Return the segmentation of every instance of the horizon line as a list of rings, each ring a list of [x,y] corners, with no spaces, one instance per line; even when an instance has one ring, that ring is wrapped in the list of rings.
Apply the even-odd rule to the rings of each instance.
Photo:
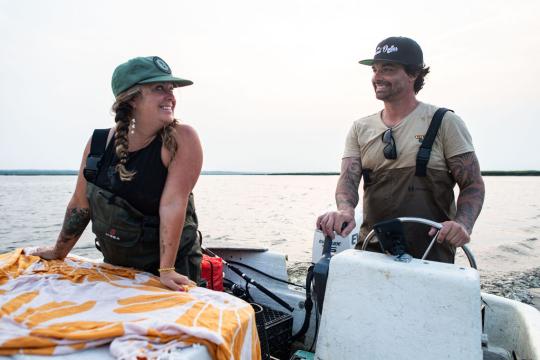
[[[295,175],[299,176],[304,175],[326,176],[339,175],[339,172],[333,171],[302,171],[298,172],[290,171],[240,171],[218,170],[203,170],[200,175],[265,175],[269,176],[276,175]],[[35,176],[58,175],[78,175],[78,170],[60,169],[0,169],[0,175],[9,176]],[[540,176],[540,170],[485,170],[480,172],[484,176]]]

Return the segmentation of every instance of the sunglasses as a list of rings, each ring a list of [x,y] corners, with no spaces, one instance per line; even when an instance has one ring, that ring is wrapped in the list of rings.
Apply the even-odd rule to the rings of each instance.
[[[382,138],[383,143],[386,144],[383,149],[383,153],[385,158],[391,160],[395,160],[397,157],[397,151],[395,141],[392,134],[392,129],[390,128],[383,133]]]

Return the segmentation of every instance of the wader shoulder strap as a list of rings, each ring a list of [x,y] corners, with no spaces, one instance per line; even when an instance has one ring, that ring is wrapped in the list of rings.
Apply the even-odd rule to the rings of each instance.
[[[96,179],[98,170],[100,166],[100,161],[105,151],[108,136],[110,129],[95,129],[92,136],[91,145],[90,151],[87,158],[85,168],[83,172],[85,179],[89,182],[94,183]]]
[[[454,111],[444,108],[439,108],[435,113],[417,154],[416,163],[416,170],[415,175],[421,177],[425,177],[426,175],[427,166],[430,156],[433,144],[441,124],[444,116],[447,111]]]

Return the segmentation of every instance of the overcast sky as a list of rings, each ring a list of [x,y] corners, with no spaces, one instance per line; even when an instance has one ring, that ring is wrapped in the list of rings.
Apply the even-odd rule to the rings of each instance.
[[[323,1],[272,0],[148,1],[0,0],[0,169],[78,169],[84,145],[94,129],[112,126],[110,78],[116,65],[136,56],[160,56],[169,64],[175,75],[192,80],[195,84],[178,91],[176,115],[196,128],[203,143],[205,170],[272,171],[338,171],[346,133],[354,120],[380,110],[383,104],[375,100],[370,82],[371,68],[357,64],[358,60],[372,56],[377,42],[389,36],[400,35],[414,38],[423,47],[425,62],[432,68],[419,100],[453,109],[463,118],[470,131],[483,170],[540,169],[539,143],[540,125],[540,28],[540,0],[502,1],[383,1],[379,2],[327,0]]]

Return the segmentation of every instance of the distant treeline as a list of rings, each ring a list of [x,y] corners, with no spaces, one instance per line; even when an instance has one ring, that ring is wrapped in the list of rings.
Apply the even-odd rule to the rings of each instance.
[[[540,171],[536,170],[522,170],[520,171],[483,171],[481,172],[483,176],[540,176]]]
[[[307,175],[314,176],[325,176],[340,175],[336,172],[247,172],[225,171],[203,171],[201,175],[254,175],[283,176],[285,175],[290,176],[292,175],[297,176]],[[0,175],[22,175],[26,176],[51,175],[78,175],[78,170],[31,170],[23,169],[21,170],[0,170]],[[540,176],[540,170],[534,170],[504,171],[493,171],[482,171],[482,176]]]
[[[483,171],[481,172],[483,176],[540,176],[540,171],[536,170],[531,170],[509,171],[501,171],[495,170],[497,171]],[[291,172],[289,173],[266,173],[263,175],[323,175],[321,176],[330,175],[340,175],[336,172],[305,172],[299,173]]]
[[[48,175],[77,175],[79,171],[75,170],[34,170],[23,169],[19,170],[0,170],[0,175],[23,175],[27,176]]]

